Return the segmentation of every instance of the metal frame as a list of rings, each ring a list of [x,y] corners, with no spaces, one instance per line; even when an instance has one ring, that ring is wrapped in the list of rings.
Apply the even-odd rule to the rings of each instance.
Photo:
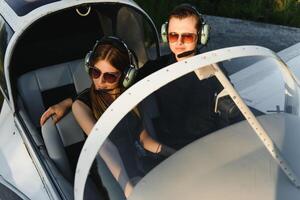
[[[20,197],[24,200],[30,200],[28,197],[15,187],[7,181],[0,175],[0,184],[2,184],[10,190]]]

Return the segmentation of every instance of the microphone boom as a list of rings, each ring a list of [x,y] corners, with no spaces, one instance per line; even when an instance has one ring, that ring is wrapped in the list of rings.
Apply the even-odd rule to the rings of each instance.
[[[195,48],[194,50],[187,51],[179,54],[176,56],[179,58],[185,57],[190,55],[196,52]]]

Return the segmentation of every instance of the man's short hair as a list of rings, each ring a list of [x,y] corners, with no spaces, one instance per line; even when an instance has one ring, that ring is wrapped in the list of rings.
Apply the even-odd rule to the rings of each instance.
[[[168,17],[168,22],[169,22],[171,18],[175,18],[182,19],[193,16],[196,18],[197,22],[196,23],[196,28],[198,33],[201,29],[202,23],[202,19],[201,14],[197,11],[195,7],[189,4],[182,4],[180,5],[175,7],[171,12]]]

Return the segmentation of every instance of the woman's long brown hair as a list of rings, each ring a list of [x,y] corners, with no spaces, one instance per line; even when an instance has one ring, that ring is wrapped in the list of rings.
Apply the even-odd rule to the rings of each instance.
[[[122,73],[120,80],[122,80],[123,73],[126,67],[130,65],[129,56],[124,52],[122,52],[117,48],[110,44],[104,44],[98,46],[93,57],[90,64],[95,65],[98,61],[102,60],[106,60],[108,62]],[[92,110],[94,117],[98,120],[107,108],[109,106],[102,95],[97,92],[96,88],[93,81],[92,80],[92,85],[90,89],[90,96],[91,100]],[[121,83],[119,81],[119,88],[121,92],[125,90],[124,89]]]

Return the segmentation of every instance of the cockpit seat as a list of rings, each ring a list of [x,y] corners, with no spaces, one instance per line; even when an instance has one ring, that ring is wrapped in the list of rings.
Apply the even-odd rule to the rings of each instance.
[[[49,156],[55,164],[58,169],[61,173],[70,183],[74,182],[75,173],[75,169],[77,164],[78,158],[86,137],[81,128],[76,121],[71,111],[67,115],[62,118],[58,123],[54,124],[52,118],[46,121],[46,122],[42,127],[42,133],[46,148]],[[102,158],[98,156],[96,161],[92,167],[91,172],[92,176],[88,177],[85,190],[85,199],[93,200],[94,199],[100,199],[104,196],[100,192],[102,191],[108,192],[110,199],[125,199],[124,193],[119,185],[115,180]],[[101,182],[98,181],[101,176]],[[99,177],[98,173],[101,175]]]
[[[48,166],[57,182],[64,192],[67,199],[73,199],[73,186],[75,170],[80,152],[86,138],[85,134],[77,123],[71,111],[58,122],[55,125],[51,117],[41,128],[39,122],[40,117],[45,110],[50,106],[55,104],[66,98],[75,96],[91,85],[90,79],[84,69],[84,64],[82,59],[80,59],[31,71],[19,77],[18,82],[18,90],[19,94],[18,103],[20,114],[25,124],[44,157]],[[115,198],[110,196],[111,199],[124,199],[124,194],[120,187],[119,188],[109,170],[101,158],[98,158],[97,165],[102,168],[101,175],[107,180],[115,186],[106,187],[109,193],[114,193]],[[99,187],[96,181],[88,177],[85,192],[86,194],[85,199],[101,199],[102,194],[99,194]]]
[[[68,97],[72,97],[86,88],[90,86],[90,80],[84,70],[82,59],[42,68],[25,73],[18,78],[18,90],[19,94],[18,99],[18,106],[20,115],[23,121],[34,140],[45,160],[46,166],[51,172],[50,174],[54,177],[67,199],[73,199],[73,189],[74,169],[76,165],[77,158],[86,135],[76,129],[76,123],[72,122],[72,115],[68,114],[61,122],[56,125],[53,125],[52,120],[48,120],[43,130],[47,127],[47,131],[41,137],[41,131],[39,123],[39,120],[43,112],[51,105],[55,104]],[[54,134],[54,127],[64,132],[64,138],[59,138],[60,134]],[[97,187],[93,184],[88,184],[90,189],[94,188],[95,192]],[[48,126],[51,122],[53,126]],[[73,130],[69,128],[73,126]],[[45,134],[50,132],[53,134]],[[73,131],[71,137],[71,131]],[[88,199],[94,199],[89,197]]]
[[[87,74],[84,69],[83,59],[79,59],[81,60],[76,60],[39,69],[32,71],[22,75],[18,80],[18,87],[19,93],[24,104],[25,109],[27,112],[31,121],[36,128],[40,127],[39,120],[43,112],[50,106],[55,104],[68,97],[72,97],[86,88],[90,86],[90,80]]]
[[[72,113],[73,112],[69,112],[68,114],[61,119],[58,123],[54,124],[52,119],[46,121],[45,125],[42,126],[41,130],[45,145],[47,149],[49,156],[54,162],[63,175],[71,182],[73,181],[75,169],[80,152],[82,147],[85,140],[85,135],[79,126],[76,122]]]

